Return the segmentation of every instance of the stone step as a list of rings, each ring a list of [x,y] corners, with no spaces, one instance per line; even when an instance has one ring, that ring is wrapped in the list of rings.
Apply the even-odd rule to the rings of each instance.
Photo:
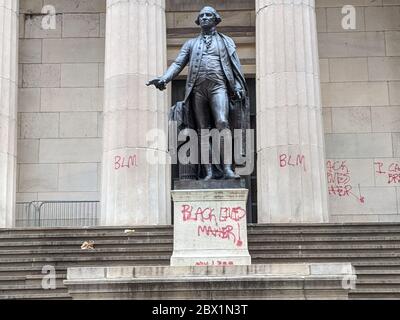
[[[377,267],[385,269],[390,268],[398,268],[400,264],[399,259],[385,258],[375,258],[377,259],[368,258],[340,257],[342,258],[334,257],[310,257],[309,255],[275,258],[268,257],[268,254],[261,258],[260,256],[256,257],[252,255],[252,263],[257,264],[285,263],[308,263],[326,263],[347,262],[351,262],[355,266],[360,265],[376,269]]]
[[[300,223],[302,224],[296,223],[291,223],[261,224],[248,224],[249,228],[260,228],[258,229],[267,228],[285,229],[296,228],[321,229],[328,229],[337,228],[335,229],[357,228],[361,229],[366,228],[393,228],[400,227],[400,222],[355,222],[351,223],[351,222],[342,223],[338,222],[339,223]]]
[[[251,255],[255,257],[259,257],[260,255],[267,256],[267,255],[273,258],[281,258],[285,256],[291,257],[295,256],[300,257],[308,256],[313,257],[318,257],[331,259],[333,257],[339,257],[337,258],[345,257],[349,258],[354,257],[356,258],[365,256],[372,257],[384,257],[393,256],[400,253],[399,249],[376,249],[372,250],[364,249],[331,249],[310,249],[304,248],[296,250],[297,249],[272,249],[268,248],[256,249],[250,247],[249,250]]]
[[[166,255],[172,255],[172,247],[168,248],[159,247],[137,248],[136,247],[120,248],[116,248],[99,248],[82,250],[81,248],[67,249],[43,249],[21,250],[0,250],[0,259],[13,258],[27,258],[32,257],[36,258],[47,257],[50,255],[55,258],[67,256],[104,255],[104,254],[111,255],[120,255],[125,253],[135,255],[144,255],[142,256],[159,254]]]
[[[29,285],[33,286],[37,285],[35,286],[41,285],[45,275],[43,274],[39,275],[27,275],[25,280],[25,284],[29,286]],[[67,277],[66,273],[56,273],[55,276],[56,281],[55,284],[57,288],[66,288],[63,282]],[[46,279],[46,283],[48,283],[47,281]]]
[[[113,265],[162,265],[169,264],[170,256],[146,256],[138,255],[136,256],[114,256],[106,257],[102,256],[70,257],[65,257],[55,258],[49,257],[4,259],[0,260],[0,266],[4,267],[27,266],[31,266],[42,267],[46,265],[50,265],[55,267],[60,266],[66,267],[77,266],[90,266]]]
[[[84,250],[83,252],[79,251],[68,256],[67,256],[62,253],[58,256],[54,254],[50,258],[47,254],[24,257],[2,257],[0,260],[0,266],[5,266],[5,264],[14,263],[14,264],[23,263],[56,262],[70,261],[81,262],[95,260],[102,261],[106,261],[110,259],[115,260],[130,260],[135,261],[139,259],[161,261],[169,260],[173,251],[168,252],[166,251],[133,252],[129,255],[120,255],[118,250],[115,255],[106,256],[95,250]],[[335,253],[325,253],[327,252],[317,253],[302,252],[292,253],[266,253],[250,252],[253,260],[274,260],[278,261],[286,259],[288,260],[299,259],[317,259],[330,261],[334,260],[341,261],[347,261],[352,259],[356,264],[364,261],[373,262],[375,261],[384,263],[396,261],[399,263],[400,252],[395,252],[391,251],[387,252],[380,252],[372,253],[367,251],[355,254],[341,252]],[[161,254],[154,255],[155,252],[159,252]]]
[[[114,239],[143,238],[163,238],[172,239],[172,229],[171,231],[147,232],[124,233],[124,232],[115,233],[95,234],[90,234],[82,233],[78,232],[74,234],[67,234],[63,233],[53,234],[45,234],[41,233],[33,234],[23,234],[9,235],[5,236],[0,233],[0,241],[13,241],[11,240],[28,241],[25,239],[42,239],[46,241],[50,241],[53,239],[57,240],[60,239],[64,239],[68,240],[77,239],[93,240],[98,239]]]
[[[393,249],[400,250],[400,242],[377,244],[373,242],[364,244],[356,243],[347,244],[347,243],[334,244],[316,243],[301,243],[297,244],[291,243],[279,243],[273,242],[269,243],[261,242],[253,242],[249,241],[249,248],[253,250],[395,250]],[[144,247],[149,250],[160,249],[172,250],[173,246],[172,241],[157,241],[144,243],[140,243],[139,241],[124,240],[122,241],[114,241],[110,242],[98,241],[94,242],[95,249],[105,249],[109,250],[116,249],[115,247],[123,249],[132,249],[136,248],[141,249]],[[14,246],[10,243],[6,246],[3,244],[0,248],[0,254],[7,254],[11,251],[16,252],[28,251],[36,252],[39,250],[78,250],[83,242],[81,241],[70,241],[68,245],[66,245],[62,242],[50,242],[45,245],[39,244],[37,248],[32,248],[32,244],[20,242],[18,246]]]
[[[361,276],[365,275],[376,276],[395,275],[399,275],[400,277],[400,269],[396,270],[382,270],[376,269],[368,270],[361,269],[358,267],[356,267],[357,273],[357,275]]]
[[[50,247],[77,248],[81,246],[85,239],[78,239],[80,240],[48,241],[10,241],[12,242],[4,241],[0,241],[0,250],[6,249],[11,250],[23,248],[36,249]],[[104,247],[127,246],[168,246],[172,247],[173,243],[173,239],[151,239],[153,238],[142,241],[146,239],[130,239],[108,240],[102,240],[102,239],[95,241],[95,245]]]
[[[39,279],[41,280],[43,278],[44,274],[34,274],[32,275],[28,275],[26,276],[26,280],[35,280]],[[55,277],[58,279],[65,279],[67,275],[66,273],[57,273],[57,271]]]
[[[388,300],[399,300],[400,298],[400,296],[393,294],[381,295],[378,294],[366,295],[349,294],[349,300],[369,300],[373,301]]]
[[[351,244],[343,243],[336,244],[322,243],[301,243],[297,244],[291,243],[284,244],[270,243],[254,243],[250,242],[248,246],[254,250],[268,249],[271,250],[336,250],[391,250],[395,249],[396,250],[400,249],[400,242],[390,243],[377,244],[374,242],[364,244],[356,243],[349,243]]]
[[[30,242],[34,245],[38,245],[45,244],[49,242],[53,242],[63,244],[74,243],[91,240],[96,241],[101,241],[105,243],[122,242],[124,241],[132,243],[172,243],[173,238],[171,234],[143,234],[127,235],[123,234],[113,235],[109,234],[104,236],[98,235],[82,235],[78,234],[72,235],[61,235],[33,236],[10,237],[0,239],[2,243],[1,246],[12,245],[20,245]],[[369,244],[378,242],[387,243],[398,243],[400,240],[400,235],[382,235],[378,234],[370,235],[308,235],[307,236],[298,234],[290,235],[285,234],[277,235],[269,235],[262,234],[258,235],[249,235],[249,243],[259,244],[264,243],[274,243],[278,242],[284,244],[293,244],[310,243],[343,244],[352,242]]]
[[[249,235],[249,242],[277,242],[275,241],[291,243],[294,242],[298,243],[309,242],[339,242],[343,243],[352,242],[365,242],[369,243],[378,241],[382,241],[384,242],[389,241],[396,242],[400,241],[400,236],[382,235],[366,235],[360,236],[354,235],[350,236],[346,235],[339,236],[331,235],[315,235],[301,236],[297,234],[292,236],[283,234],[278,237],[277,235],[272,236],[261,234],[259,235]]]
[[[332,224],[328,223],[327,225],[321,226],[310,224],[294,224],[289,226],[269,224],[264,224],[256,225],[248,224],[248,229],[249,233],[257,233],[280,232],[299,233],[299,231],[303,232],[307,234],[318,233],[332,233],[337,232],[344,233],[348,232],[357,234],[357,232],[363,233],[376,232],[392,232],[399,233],[400,223],[386,224],[379,224],[377,225],[372,223],[368,224],[361,225],[353,224]]]
[[[309,258],[311,259],[316,258],[339,259],[344,258],[349,259],[347,258],[361,259],[370,258],[375,259],[400,258],[400,252],[388,251],[390,252],[362,252],[355,254],[348,253],[344,252],[333,253],[329,252],[316,253],[308,252],[304,252],[298,251],[297,253],[267,254],[260,253],[256,252],[251,253],[253,259],[286,259],[305,258]]]
[[[158,249],[142,249],[142,250],[126,248],[126,249],[115,248],[111,249],[80,250],[52,251],[43,250],[34,254],[28,253],[14,253],[6,254],[0,253],[0,267],[5,263],[14,262],[17,264],[23,262],[53,261],[60,262],[67,260],[75,260],[78,262],[85,258],[98,259],[103,259],[104,256],[108,257],[119,258],[128,256],[134,258],[150,259],[155,257],[159,260],[170,259],[172,255],[172,250]],[[333,262],[343,262],[351,261],[355,263],[366,261],[370,262],[379,261],[385,262],[400,257],[400,252],[394,252],[389,250],[375,251],[377,252],[367,250],[361,251],[354,251],[334,250],[330,251],[324,250],[303,250],[299,251],[293,250],[250,250],[249,251],[254,263],[267,260],[271,263],[276,262],[282,262],[282,260],[302,260],[306,259]]]
[[[249,238],[249,246],[276,246],[274,245],[286,246],[350,246],[354,245],[367,246],[371,245],[376,247],[390,245],[399,245],[400,237],[396,240],[391,238],[367,239],[360,239],[352,240],[344,239],[340,238],[324,239],[314,239],[292,240],[284,238],[266,238],[266,240]],[[10,247],[10,248],[27,247],[39,247],[58,246],[73,247],[80,246],[87,238],[83,238],[81,239],[49,240],[45,239],[41,240],[27,241],[17,239],[14,241],[0,241],[0,249]],[[159,239],[154,237],[143,239],[138,238],[116,239],[99,239],[95,241],[95,245],[108,246],[135,245],[173,245],[173,238]]]
[[[68,293],[67,288],[65,287],[57,287],[54,289],[43,289],[41,285],[0,285],[0,300],[3,295],[25,294],[48,293]]]
[[[23,257],[2,257],[0,260],[0,266],[4,266],[11,263],[16,264],[26,263],[67,262],[71,261],[80,262],[97,260],[100,262],[110,260],[129,260],[136,261],[141,259],[145,260],[164,261],[170,259],[172,251],[149,251],[143,250],[142,252],[130,251],[130,255],[120,255],[121,251],[116,250],[114,255],[108,254],[106,257],[101,250],[82,250],[80,251],[71,253],[71,255],[67,255],[63,253],[48,255],[44,253],[39,255]],[[355,254],[342,252],[328,252],[314,253],[306,252],[284,253],[260,253],[250,251],[253,260],[274,260],[317,259],[321,260],[325,259],[328,261],[337,260],[338,262],[351,260],[355,263],[367,260],[370,261],[376,260],[384,262],[393,260],[397,258],[397,262],[400,263],[400,252],[370,252],[368,251]],[[124,249],[122,253],[126,252]]]
[[[38,292],[36,293],[32,293],[26,294],[28,293],[8,294],[0,294],[0,299],[5,300],[58,300],[72,300],[72,298],[68,293],[46,293]]]
[[[321,235],[338,235],[351,234],[355,236],[362,235],[378,234],[385,235],[391,234],[400,236],[400,224],[388,224],[376,225],[372,224],[358,225],[353,225],[331,224],[329,225],[294,225],[290,226],[258,225],[249,225],[248,231],[250,236],[255,235],[297,235],[301,234],[303,236],[323,234]],[[172,226],[154,227],[140,227],[113,228],[65,228],[43,229],[0,229],[0,239],[13,238],[33,238],[41,237],[45,238],[58,237],[80,237],[85,236],[92,237],[115,236],[115,237],[127,235],[123,232],[128,229],[133,229],[136,231],[129,236],[146,235],[151,234],[168,235],[172,235],[173,230]]]
[[[288,223],[286,224],[282,223],[278,224],[248,224],[248,228],[250,232],[254,230],[285,230],[283,231],[300,229],[305,230],[319,230],[328,231],[333,229],[348,230],[372,230],[383,229],[387,230],[400,228],[400,223],[393,222],[372,223],[369,222],[365,223],[319,223],[297,224]],[[5,233],[13,233],[11,234],[19,233],[36,232],[55,233],[59,233],[60,231],[73,233],[77,230],[88,232],[113,232],[127,229],[144,230],[148,230],[152,231],[157,230],[164,230],[173,229],[169,224],[164,226],[139,226],[107,227],[100,227],[96,226],[88,227],[65,227],[47,228],[45,227],[41,228],[33,227],[5,229],[0,229],[0,232]]]
[[[371,282],[372,283],[379,283],[379,281],[386,281],[395,283],[400,281],[400,275],[388,275],[390,274],[382,275],[363,275],[357,274],[357,284],[358,282],[362,283],[367,284]]]
[[[53,235],[44,237],[38,236],[6,238],[0,239],[0,247],[9,246],[16,246],[31,242],[34,245],[48,245],[48,243],[66,244],[71,243],[77,243],[91,240],[95,242],[116,243],[122,241],[134,243],[171,243],[172,245],[173,239],[172,235],[148,234],[124,235],[104,235],[106,236],[80,235],[69,236],[65,235],[53,236]],[[394,244],[400,242],[400,236],[381,235],[359,236],[332,236],[334,235],[318,236],[313,235],[307,236],[292,235],[292,236],[283,234],[279,236],[259,235],[249,235],[249,244],[277,243],[288,244],[317,243],[315,244],[326,243],[340,243],[344,244],[353,242],[358,243],[390,243]]]
[[[395,287],[397,287],[396,286],[400,288],[400,278],[398,277],[391,277],[387,278],[378,278],[380,279],[374,278],[370,278],[364,279],[366,278],[357,278],[357,288],[358,286],[367,287],[375,287],[384,288],[388,286]]]
[[[14,275],[10,275],[8,276],[4,275],[0,275],[0,285],[21,285],[25,284],[26,276],[24,275],[17,275],[19,276]]]
[[[286,254],[291,255],[295,254],[298,255],[309,254],[318,255],[318,254],[322,255],[326,254],[330,255],[337,254],[343,254],[347,256],[357,256],[367,254],[375,255],[384,254],[393,254],[400,253],[400,248],[397,246],[379,247],[381,246],[370,246],[372,247],[355,245],[353,246],[349,245],[341,247],[331,246],[328,247],[320,246],[269,246],[249,246],[249,250],[254,254],[261,254],[282,255]]]
[[[349,294],[349,298],[352,299],[385,299],[400,299],[400,288],[356,288],[355,290],[351,290]]]
[[[298,254],[309,253],[313,254],[320,253],[339,253],[355,255],[362,254],[366,252],[370,254],[381,254],[389,252],[393,254],[400,253],[400,244],[394,245],[352,245],[330,246],[306,245],[280,245],[250,246],[249,249],[253,254]],[[80,245],[70,248],[63,246],[50,246],[46,248],[36,248],[12,249],[6,248],[0,249],[0,257],[30,255],[44,255],[53,254],[57,255],[64,254],[83,254],[88,253],[92,254],[103,253],[115,253],[122,252],[130,253],[139,252],[145,254],[156,252],[161,252],[165,254],[172,254],[173,247],[169,244],[163,245],[158,244],[145,246],[133,245],[120,246],[116,245],[111,247],[103,247],[95,243],[94,249],[81,250]]]
[[[386,289],[395,289],[399,291],[400,293],[400,283],[398,282],[389,281],[387,282],[375,282],[371,283],[367,282],[357,281],[356,283],[356,287],[355,289],[379,289],[379,290]]]
[[[49,273],[45,270],[46,272],[42,273],[42,267],[44,266],[35,266],[21,267],[16,266],[12,267],[0,267],[0,277],[7,277],[12,276],[23,277],[25,281],[29,279],[27,277],[33,276],[42,278],[45,275]],[[65,266],[55,266],[55,269],[56,275],[60,274],[61,275],[65,275],[67,271],[67,267]]]
[[[360,228],[356,227],[352,228],[310,228],[307,226],[298,225],[290,228],[275,228],[271,226],[262,227],[258,226],[253,228],[248,224],[248,233],[251,235],[282,235],[286,234],[290,235],[294,235],[298,234],[303,235],[328,234],[326,235],[345,234],[350,234],[354,235],[361,234],[385,234],[392,233],[398,236],[400,226],[384,228],[384,226],[368,228]],[[0,229],[0,238],[28,236],[26,235],[37,236],[45,235],[52,236],[65,235],[67,236],[76,234],[97,236],[112,235],[128,234],[132,235],[137,234],[155,233],[166,234],[173,233],[173,226],[162,228],[152,228],[150,227],[146,229],[133,226],[124,228],[109,230],[96,229],[88,230],[84,228],[77,228],[69,230],[59,229],[58,228],[48,229],[21,230],[15,229],[16,232],[4,231],[6,229]]]
[[[6,285],[14,286],[17,285],[34,285],[38,286],[42,284],[43,277],[45,276],[44,274],[38,275],[31,275],[27,274],[29,275],[18,275],[0,276],[0,287]],[[64,288],[63,280],[67,279],[66,278],[66,274],[65,273],[63,274],[56,274],[56,287],[59,288]]]
[[[378,268],[384,267],[388,268],[391,267],[391,269],[387,269],[387,270],[391,270],[393,269],[398,270],[400,267],[400,263],[399,259],[388,259],[384,260],[374,260],[370,261],[366,260],[362,261],[355,261],[352,263],[354,267],[358,270],[363,269],[363,270],[374,269],[374,270]]]
[[[113,227],[101,227],[97,226],[89,227],[60,227],[48,228],[44,227],[14,228],[11,229],[7,228],[0,228],[0,234],[7,234],[11,235],[24,234],[44,234],[42,233],[49,234],[67,233],[74,234],[77,232],[82,233],[93,233],[104,234],[116,232],[118,233],[123,232],[126,230],[135,230],[135,232],[147,232],[168,231],[172,231],[172,225],[168,225],[164,226],[135,226]]]
[[[42,268],[43,267],[37,266],[15,266],[11,268],[6,266],[0,266],[0,272],[6,272],[4,271],[12,270],[18,272],[18,271],[25,272],[36,272],[37,274],[41,274]],[[56,271],[60,270],[63,268],[61,267],[59,268],[55,267]]]

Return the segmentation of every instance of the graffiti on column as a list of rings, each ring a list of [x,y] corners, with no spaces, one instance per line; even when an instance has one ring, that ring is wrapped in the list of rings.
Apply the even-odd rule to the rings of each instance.
[[[280,154],[279,157],[279,164],[281,168],[290,167],[299,167],[303,168],[304,172],[306,172],[306,169],[305,156],[301,154],[293,155],[284,154]]]
[[[383,176],[386,178],[387,184],[391,185],[396,184],[400,184],[400,163],[396,162],[390,161],[386,163],[379,161],[381,162],[376,162],[374,163],[375,169],[375,174],[379,176]]]
[[[119,170],[124,168],[129,169],[138,167],[137,161],[137,157],[136,155],[126,156],[127,157],[118,155],[114,157],[114,168],[115,170]]]
[[[329,196],[341,198],[346,197],[353,197],[362,204],[365,203],[365,198],[361,194],[360,186],[358,183],[358,190],[354,190],[351,179],[351,173],[349,169],[345,160],[339,161],[334,161],[328,160],[326,165],[327,169],[327,176],[328,188]]]
[[[188,204],[183,204],[181,207],[182,218],[184,223],[197,223],[197,237],[210,237],[225,241],[231,241],[237,247],[241,247],[243,244],[240,233],[241,230],[240,223],[246,223],[246,210],[240,207],[222,207],[217,210],[216,208],[206,207],[194,207]]]

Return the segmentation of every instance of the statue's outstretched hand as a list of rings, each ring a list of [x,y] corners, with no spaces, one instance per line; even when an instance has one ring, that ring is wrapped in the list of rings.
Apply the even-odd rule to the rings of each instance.
[[[235,100],[241,101],[245,99],[246,95],[243,89],[239,88],[238,87],[235,91],[235,92],[234,96]]]
[[[146,84],[148,86],[153,85],[158,89],[162,91],[166,89],[166,81],[161,78],[157,78],[150,81]]]

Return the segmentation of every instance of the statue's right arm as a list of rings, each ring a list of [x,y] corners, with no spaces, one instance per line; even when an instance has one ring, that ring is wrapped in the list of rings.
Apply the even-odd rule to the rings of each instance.
[[[193,41],[189,40],[183,45],[179,54],[175,60],[165,73],[165,74],[160,78],[166,82],[164,83],[168,83],[174,79],[185,67],[188,63],[190,59],[191,50],[192,44],[191,46],[192,42]]]

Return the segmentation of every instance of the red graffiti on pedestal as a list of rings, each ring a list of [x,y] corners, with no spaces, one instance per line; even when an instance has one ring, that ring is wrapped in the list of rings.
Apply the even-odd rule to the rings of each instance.
[[[215,213],[215,208],[205,207],[206,208],[198,207],[196,208],[188,204],[184,204],[181,206],[182,220],[186,223],[197,223],[197,237],[211,237],[223,240],[232,241],[237,247],[241,247],[243,243],[240,236],[240,221],[246,218],[246,210],[240,207],[221,207],[217,216]]]
[[[230,219],[234,221],[238,221],[245,217],[246,215],[246,211],[240,207],[228,208],[230,207],[224,207],[220,209],[220,212],[219,221],[224,222]]]
[[[232,261],[228,261],[212,260],[211,262],[207,261],[199,261],[195,263],[195,266],[230,266],[234,265],[234,262]]]
[[[215,227],[203,225],[204,226],[198,226],[198,236],[205,235],[211,237],[219,238],[223,239],[227,239],[232,240],[239,248],[242,244],[242,241],[240,240],[240,236],[239,232],[235,233],[234,231],[234,227],[232,225],[228,225],[224,227]]]
[[[182,211],[181,209],[183,221],[199,221],[203,222],[210,221],[214,220],[216,222],[217,219],[214,213],[214,209],[210,208],[203,208],[199,207],[195,210],[194,211],[192,206],[188,205],[182,205]]]
[[[360,186],[358,185],[359,196],[355,195],[353,191],[353,187],[351,181],[351,173],[345,161],[332,161],[328,160],[327,163],[327,173],[328,191],[330,196],[340,197],[354,197],[361,203],[365,203],[365,197],[361,196]]]

